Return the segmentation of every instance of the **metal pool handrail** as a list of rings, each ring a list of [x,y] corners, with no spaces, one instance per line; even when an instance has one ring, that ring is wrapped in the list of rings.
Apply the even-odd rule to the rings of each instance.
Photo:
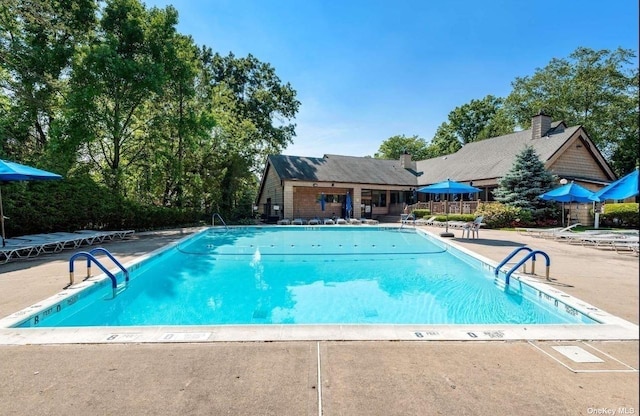
[[[91,262],[95,263],[110,279],[112,284],[113,297],[115,298],[118,292],[118,286],[116,277],[99,261],[91,253],[82,251],[74,254],[70,259],[69,262],[70,286],[74,284],[74,261],[80,257],[86,257],[87,261],[87,278],[91,277]],[[129,278],[129,272],[105,249],[97,248],[92,250],[93,253],[99,251],[106,254],[124,271],[125,277],[125,287],[127,286]]]
[[[213,214],[212,215],[212,226],[215,226],[215,219],[216,217],[219,218],[219,219],[224,226],[226,230],[228,227],[224,220],[219,213],[215,213]]]
[[[522,265],[529,259],[532,258],[532,274],[535,274],[535,268],[536,254],[542,255],[546,260],[546,279],[549,280],[550,260],[549,256],[544,252],[540,250],[534,250],[528,247],[524,246],[516,249],[505,258],[496,268],[494,273],[497,278],[501,267],[505,265],[508,261],[521,251],[525,250],[529,252],[526,256],[513,266],[506,274],[505,280],[505,284],[508,285],[510,280],[510,275]]]

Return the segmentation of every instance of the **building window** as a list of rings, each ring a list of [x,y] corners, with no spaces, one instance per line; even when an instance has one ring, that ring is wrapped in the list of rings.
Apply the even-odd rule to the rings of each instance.
[[[385,191],[373,190],[371,192],[372,198],[372,202],[374,206],[381,207],[386,207],[387,205],[387,192]]]
[[[325,199],[325,203],[339,203],[341,204],[345,202],[346,195],[332,194],[326,194],[324,195]],[[316,202],[320,202],[321,196],[319,193],[316,197]]]

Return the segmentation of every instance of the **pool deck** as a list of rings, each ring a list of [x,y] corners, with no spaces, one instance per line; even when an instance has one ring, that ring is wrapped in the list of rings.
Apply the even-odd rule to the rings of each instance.
[[[639,346],[637,338],[629,341],[425,341],[297,341],[275,342],[143,343],[24,345],[0,345],[0,415],[66,414],[188,415],[247,414],[278,415],[361,415],[500,414],[541,415],[639,414]],[[480,229],[480,239],[463,240],[458,229],[452,242],[498,263],[515,248],[524,245],[547,252],[552,260],[549,285],[637,325],[639,321],[638,256],[529,237],[514,232]],[[0,265],[0,318],[58,293],[68,282],[68,260],[73,252],[68,252]],[[140,234],[129,240],[110,242],[104,246],[125,263],[190,234],[194,229]],[[553,347],[567,347],[572,360]],[[437,235],[442,228],[420,227]],[[538,274],[544,273],[543,262],[538,262]],[[599,362],[576,362],[580,358],[591,359]]]

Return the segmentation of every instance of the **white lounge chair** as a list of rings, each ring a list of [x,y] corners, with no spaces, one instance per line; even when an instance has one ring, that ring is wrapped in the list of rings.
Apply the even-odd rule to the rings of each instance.
[[[111,231],[101,230],[78,230],[73,233],[95,236],[94,243],[96,240],[99,244],[106,240],[112,240],[116,238],[124,239],[133,235],[136,230],[115,230]]]
[[[307,223],[306,220],[305,220],[301,218],[297,218],[292,221],[293,226],[294,225],[305,225]]]
[[[546,238],[554,238],[554,235],[565,232],[572,229],[581,223],[576,223],[566,227],[540,228],[517,228],[515,229],[518,233],[535,237]]]
[[[433,225],[434,220],[438,217],[435,216],[433,216],[428,219],[420,218],[421,219],[416,219],[414,222],[415,225]]]
[[[337,218],[335,221],[336,224],[343,225],[347,225],[348,223],[345,219],[341,218]]]
[[[308,221],[308,225],[317,225],[321,224],[321,222],[319,218],[313,218]]]
[[[325,218],[322,223],[325,225],[333,225],[336,223],[332,220],[334,219],[329,218]]]

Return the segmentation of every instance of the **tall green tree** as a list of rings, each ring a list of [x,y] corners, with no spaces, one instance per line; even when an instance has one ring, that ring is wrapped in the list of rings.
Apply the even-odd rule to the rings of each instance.
[[[276,74],[274,68],[251,55],[244,58],[239,58],[232,54],[225,56],[209,53],[209,60],[205,49],[205,63],[211,88],[212,110],[216,125],[213,131],[212,139],[207,147],[209,151],[207,157],[215,171],[212,176],[216,178],[216,201],[210,208],[233,218],[239,216],[242,211],[245,215],[251,213],[251,201],[247,199],[247,188],[256,190],[256,176],[261,172],[267,155],[281,152],[295,135],[295,125],[292,121],[301,103],[296,98],[296,92],[289,83],[283,83]]]
[[[158,202],[165,206],[188,207],[200,206],[202,202],[202,190],[200,186],[199,169],[202,148],[201,143],[210,137],[215,123],[211,111],[210,94],[198,94],[202,89],[203,63],[199,49],[189,37],[177,33],[171,43],[167,43],[164,61],[167,81],[162,91],[149,107],[151,117],[148,129],[149,140],[143,151],[144,157],[136,165],[139,171],[134,180],[144,192],[145,198],[151,200],[158,197]]]
[[[639,82],[636,55],[634,51],[620,48],[616,50],[595,50],[580,46],[567,58],[553,58],[545,68],[537,69],[532,76],[518,77],[512,84],[513,90],[506,100],[505,108],[522,128],[529,128],[532,116],[542,109],[556,120],[563,120],[569,125],[583,125],[591,138],[612,165],[618,175],[630,171],[638,164],[639,146]]]
[[[460,142],[464,144],[492,137],[495,137],[513,132],[515,124],[510,120],[501,111],[504,99],[488,95],[480,100],[472,99],[470,102],[456,108],[448,114],[448,124]]]
[[[440,156],[451,154],[457,152],[462,146],[461,142],[458,139],[454,130],[450,124],[444,121],[438,128],[434,136],[427,149],[430,158]]]
[[[397,135],[389,138],[382,142],[378,150],[374,155],[374,158],[383,159],[399,159],[402,154],[406,152],[410,154],[414,160],[421,160],[429,158],[428,148],[425,140],[416,135],[407,138],[405,135]]]
[[[210,61],[211,81],[214,86],[223,86],[218,91],[223,91],[228,100],[233,100],[232,104],[226,106],[226,111],[230,112],[237,120],[243,120],[251,124],[255,131],[250,134],[243,134],[240,143],[243,152],[249,152],[253,161],[252,166],[259,168],[255,173],[261,172],[261,167],[269,154],[280,153],[287,145],[291,143],[295,134],[295,125],[292,121],[295,117],[300,105],[296,97],[296,92],[289,83],[282,82],[271,65],[260,61],[251,54],[243,58],[238,58],[231,52],[227,57],[215,53]]]
[[[163,92],[168,76],[165,65],[165,47],[174,40],[177,12],[170,6],[165,9],[147,9],[137,0],[110,0],[102,13],[98,33],[93,43],[82,49],[76,59],[72,80],[70,134],[78,144],[85,144],[84,150],[101,174],[105,183],[116,193],[124,193],[123,179],[128,168],[142,159],[149,136],[146,128],[150,117],[147,106]]]
[[[56,124],[62,116],[69,70],[76,48],[86,43],[96,20],[97,0],[3,0],[0,5],[0,95],[4,96],[5,105],[0,108],[0,136],[4,153],[18,159],[32,159],[41,155],[57,130]]]
[[[512,167],[499,182],[499,185],[493,193],[496,200],[504,204],[528,210],[534,212],[549,207],[549,203],[539,198],[540,195],[553,188],[556,178],[551,173],[547,171],[544,165],[535,151],[532,146],[527,146],[517,155]]]

